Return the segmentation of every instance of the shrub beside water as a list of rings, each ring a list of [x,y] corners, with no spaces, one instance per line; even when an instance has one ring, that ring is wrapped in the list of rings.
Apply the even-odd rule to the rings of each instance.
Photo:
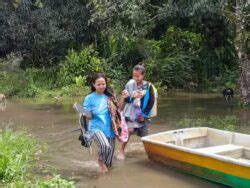
[[[35,153],[37,148],[37,144],[34,139],[27,136],[24,133],[20,132],[14,132],[10,130],[6,129],[7,130],[3,130],[0,134],[0,180],[2,183],[9,182],[17,180],[22,179],[24,175],[28,173],[29,169],[31,168],[35,157]]]
[[[97,52],[90,46],[85,48],[78,52],[72,49],[70,50],[65,58],[65,59],[60,65],[58,77],[58,81],[60,85],[60,86],[64,86],[72,84],[77,84],[82,82],[82,84],[86,84],[86,77],[93,75],[93,73],[102,71],[104,66],[103,61],[100,57],[99,59]]]
[[[17,132],[10,129],[0,129],[0,187],[8,187],[12,188],[21,187],[19,188],[27,187],[31,187],[46,188],[53,187],[51,188],[63,187],[70,188],[75,186],[73,181],[69,181],[62,178],[58,175],[53,176],[49,179],[45,179],[38,178],[31,174],[32,169],[36,168],[36,161],[37,163],[39,153],[41,153],[41,146],[37,143],[35,139],[31,137],[24,132]]]
[[[67,180],[60,177],[60,175],[55,175],[55,176],[48,180],[38,179],[34,182],[27,180],[29,181],[18,181],[10,183],[5,186],[8,188],[62,188],[73,188],[75,187],[75,183],[72,181]]]

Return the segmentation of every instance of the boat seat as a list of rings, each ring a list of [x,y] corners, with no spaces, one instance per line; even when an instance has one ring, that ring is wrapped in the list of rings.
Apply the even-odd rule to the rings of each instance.
[[[228,144],[224,145],[214,146],[202,148],[196,149],[194,150],[204,153],[218,153],[237,150],[239,149],[243,149],[244,148],[243,146],[239,146],[230,144]]]

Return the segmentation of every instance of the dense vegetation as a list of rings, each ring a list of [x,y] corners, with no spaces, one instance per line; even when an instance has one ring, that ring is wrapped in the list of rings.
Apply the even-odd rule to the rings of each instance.
[[[71,188],[75,187],[74,182],[66,180],[62,178],[58,175],[52,176],[49,178],[45,178],[34,176],[33,171],[36,168],[38,168],[38,161],[42,162],[41,161],[40,157],[42,153],[42,146],[38,144],[36,140],[30,136],[27,136],[27,133],[23,132],[17,132],[7,128],[5,129],[0,129],[0,187],[37,187],[41,188],[52,187],[66,187]],[[3,126],[5,124],[0,124]]]
[[[0,55],[3,59],[0,63],[0,90],[9,95],[16,96],[32,97],[44,95],[48,96],[59,95],[78,95],[88,82],[93,72],[100,71],[106,72],[116,87],[121,88],[130,76],[132,67],[139,62],[143,61],[147,69],[147,78],[153,82],[159,87],[166,89],[180,89],[205,90],[220,89],[226,86],[235,87],[239,78],[240,67],[234,43],[236,34],[235,21],[230,15],[234,10],[235,1],[203,0],[194,1],[190,0],[181,1],[165,0],[122,0],[102,1],[96,0],[92,1],[84,0],[0,0]],[[245,3],[244,11],[247,34],[249,37],[249,6]],[[248,53],[250,50],[249,38],[245,44]]]

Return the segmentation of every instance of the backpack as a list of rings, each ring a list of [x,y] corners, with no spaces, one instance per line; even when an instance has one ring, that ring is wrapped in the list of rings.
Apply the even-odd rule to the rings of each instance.
[[[152,83],[148,82],[147,81],[146,88],[146,92],[144,96],[140,99],[141,105],[142,115],[147,119],[153,118],[157,116],[157,90]]]
[[[153,88],[154,94],[154,104],[149,115],[149,118],[153,118],[157,116],[157,102],[158,94],[157,90],[153,84],[149,83]]]

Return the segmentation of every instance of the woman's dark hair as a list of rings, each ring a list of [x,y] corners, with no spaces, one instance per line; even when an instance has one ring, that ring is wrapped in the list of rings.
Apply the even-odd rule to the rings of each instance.
[[[144,75],[146,70],[145,69],[144,64],[142,63],[137,64],[135,67],[134,65],[133,71],[139,71]]]
[[[108,80],[105,74],[103,73],[97,73],[92,77],[91,88],[91,92],[95,92],[96,90],[96,88],[94,86],[96,80],[100,78],[103,78],[105,80],[106,84],[106,88],[104,92],[104,94],[108,96],[109,97],[114,97],[114,91],[108,84]]]

